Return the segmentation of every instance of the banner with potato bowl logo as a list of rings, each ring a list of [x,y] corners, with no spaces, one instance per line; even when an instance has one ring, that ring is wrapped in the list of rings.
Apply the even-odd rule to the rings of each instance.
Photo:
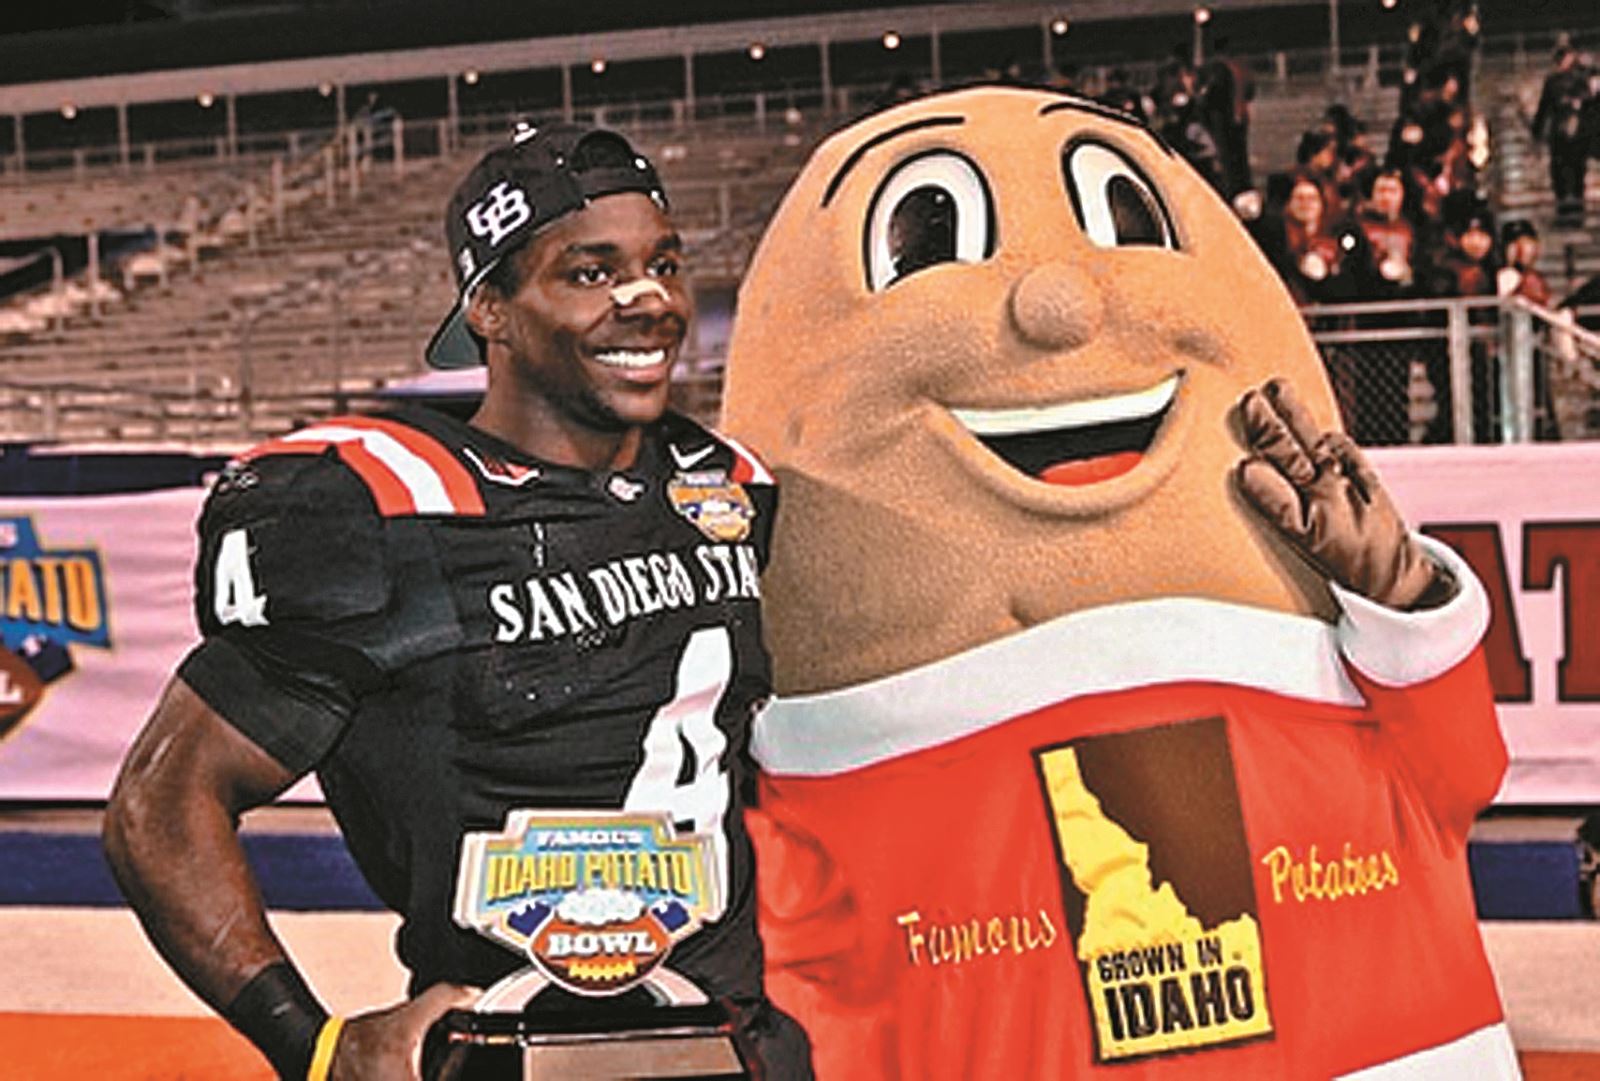
[[[668,815],[641,813],[573,813],[521,810],[509,814],[504,831],[470,833],[464,838],[457,884],[455,921],[527,957],[555,983],[576,993],[593,996],[616,995],[644,981],[666,958],[675,944],[703,926],[708,914],[719,909],[710,841],[696,834],[678,835]]]
[[[149,715],[174,667],[196,639],[192,602],[195,518],[204,490],[187,488],[132,495],[0,499],[0,767],[0,800],[104,800],[135,732]]]

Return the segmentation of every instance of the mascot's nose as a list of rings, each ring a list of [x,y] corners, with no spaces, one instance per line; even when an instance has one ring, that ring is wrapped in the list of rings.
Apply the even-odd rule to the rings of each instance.
[[[1025,340],[1040,347],[1055,350],[1073,349],[1088,343],[1099,331],[1103,313],[1103,298],[1096,282],[1084,271],[1059,263],[1048,263],[1030,269],[1013,287],[1010,299],[1011,318],[1016,328]]]

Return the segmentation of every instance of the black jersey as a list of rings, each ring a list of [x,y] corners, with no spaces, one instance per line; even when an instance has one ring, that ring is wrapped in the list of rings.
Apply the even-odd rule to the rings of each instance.
[[[423,411],[386,418],[339,418],[265,444],[229,467],[203,510],[196,594],[204,642],[184,661],[179,674],[210,706],[293,772],[315,769],[357,862],[380,897],[404,917],[398,948],[417,989],[442,979],[485,987],[528,961],[452,920],[452,897],[464,835],[500,829],[512,810],[668,811],[679,828],[713,838],[721,900],[713,918],[673,949],[670,965],[712,994],[750,999],[760,994],[761,955],[754,922],[752,856],[741,813],[748,796],[747,732],[771,680],[759,622],[758,571],[765,562],[777,495],[770,474],[743,449],[672,413],[648,428],[634,467],[601,475],[538,461],[457,420]]]

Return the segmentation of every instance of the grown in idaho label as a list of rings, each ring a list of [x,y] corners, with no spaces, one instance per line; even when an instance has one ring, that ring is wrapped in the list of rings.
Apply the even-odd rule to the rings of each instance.
[[[675,944],[703,926],[709,912],[720,910],[709,840],[694,834],[679,836],[667,815],[640,813],[569,813],[521,810],[509,813],[504,831],[468,833],[463,839],[454,910],[455,921],[523,955],[554,982],[578,994],[596,996],[619,994],[640,983],[666,959]]]
[[[1064,905],[1096,1037],[1096,1059],[1101,1062],[1204,1048],[1272,1035],[1252,872],[1225,728],[1219,718],[1078,740],[1034,752],[1060,858]]]

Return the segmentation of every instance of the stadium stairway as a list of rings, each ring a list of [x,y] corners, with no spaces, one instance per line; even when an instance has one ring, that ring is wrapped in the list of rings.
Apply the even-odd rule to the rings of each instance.
[[[1498,211],[1502,221],[1519,217],[1531,221],[1539,232],[1542,244],[1538,269],[1544,275],[1558,301],[1600,273],[1600,170],[1591,165],[1586,174],[1586,212],[1581,222],[1557,227],[1555,217],[1555,201],[1549,174],[1548,150],[1532,136],[1531,124],[1542,85],[1542,74],[1488,70],[1482,79],[1484,108],[1490,119],[1495,160]]]
[[[1325,87],[1264,94],[1253,103],[1250,139],[1252,167],[1257,185],[1263,185],[1269,173],[1292,171],[1296,164],[1295,157],[1301,135],[1319,124],[1332,101],[1341,101],[1355,117],[1365,123],[1369,147],[1381,158],[1387,146],[1389,133],[1398,114],[1399,97],[1397,88],[1377,86],[1357,90],[1353,93],[1332,95]]]
[[[9,1051],[3,1074],[26,1081],[59,1081],[90,1076],[106,1081],[172,1081],[178,1077],[220,1081],[269,1081],[271,1073],[258,1057],[165,969],[123,904],[100,853],[97,809],[0,809],[0,971],[11,977],[0,984],[0,1045]],[[1509,1024],[1529,1081],[1568,1081],[1600,1077],[1600,1016],[1591,1007],[1586,977],[1600,942],[1600,923],[1578,917],[1575,818],[1519,814],[1482,820],[1475,829],[1468,854],[1486,946],[1501,987]],[[247,815],[242,831],[247,854],[260,879],[274,928],[332,1010],[345,1013],[392,1001],[403,994],[405,976],[393,958],[394,917],[384,911],[360,877],[325,810],[296,804],[269,808]]]

